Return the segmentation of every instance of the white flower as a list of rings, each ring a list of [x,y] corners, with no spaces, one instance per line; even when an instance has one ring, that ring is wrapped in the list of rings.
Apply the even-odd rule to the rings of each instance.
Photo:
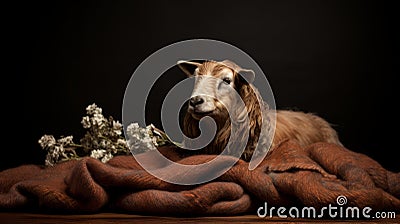
[[[65,146],[65,145],[72,144],[73,144],[73,136],[68,136],[57,140],[57,142]]]
[[[117,141],[117,145],[120,145],[124,147],[127,147],[127,142],[123,139],[118,139]]]
[[[91,122],[89,116],[84,116],[82,119],[81,123],[83,127],[83,128],[87,129],[91,127]]]
[[[86,108],[86,110],[88,115],[100,114],[102,113],[102,109],[99,107],[94,103],[90,105]]]
[[[127,141],[130,151],[135,154],[150,150],[155,150],[156,148],[154,144],[153,145],[153,140],[150,136],[147,128],[141,128],[138,123],[131,123],[127,128]]]
[[[91,153],[90,157],[93,158],[98,159],[103,157],[104,155],[105,152],[106,154],[106,150],[92,150]]]
[[[43,149],[47,148],[47,147],[51,148],[52,147],[56,144],[56,141],[53,135],[43,135],[39,141],[38,141],[40,145],[42,148]]]
[[[155,146],[159,146],[157,140],[158,140],[156,136],[153,136],[152,138],[152,142]]]
[[[122,124],[118,121],[113,121],[113,128],[112,126],[114,133],[116,133],[117,135],[121,135],[122,133]]]
[[[105,117],[101,114],[96,114],[98,113],[94,114],[93,113],[92,124],[93,125],[95,125],[99,127],[100,128],[104,127],[106,122],[106,121]]]
[[[130,124],[127,128],[127,130],[128,134],[132,135],[137,132],[139,131],[140,127],[138,123],[134,123]]]
[[[53,153],[59,155],[65,152],[65,150],[63,146],[64,145],[58,145],[60,146],[56,145],[54,148],[54,149]]]
[[[111,152],[107,154],[101,159],[101,162],[106,163],[111,159],[113,158],[113,155],[111,153]]]
[[[111,145],[111,152],[113,153],[117,153],[118,151],[115,145]]]

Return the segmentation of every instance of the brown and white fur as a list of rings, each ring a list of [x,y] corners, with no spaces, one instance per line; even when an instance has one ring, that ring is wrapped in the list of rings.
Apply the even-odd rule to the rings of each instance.
[[[206,61],[202,63],[187,61],[179,61],[178,66],[189,76],[194,76],[196,81],[194,87],[184,119],[183,126],[183,133],[190,138],[195,138],[200,135],[199,120],[206,116],[213,118],[217,127],[216,134],[211,143],[199,151],[199,153],[212,154],[220,154],[228,142],[231,135],[232,119],[237,119],[235,123],[241,130],[240,121],[248,115],[249,137],[244,152],[241,157],[245,160],[249,160],[255,151],[256,145],[261,143],[266,145],[266,151],[271,150],[281,142],[287,139],[295,140],[301,145],[305,146],[317,142],[326,142],[335,143],[341,145],[336,132],[329,123],[320,117],[310,113],[305,113],[297,111],[283,110],[273,111],[269,109],[267,104],[262,100],[258,91],[252,83],[255,77],[252,70],[244,69],[230,61],[226,60],[221,62],[213,61]],[[243,101],[246,108],[241,108],[234,99],[233,95],[235,90]],[[266,128],[267,137],[273,135],[272,139],[263,139],[260,135],[262,128]],[[241,140],[242,133],[239,131],[234,138],[236,142]],[[274,136],[271,132],[273,123],[276,116],[276,126]],[[267,125],[262,124],[267,121]],[[228,109],[231,113],[229,116]]]

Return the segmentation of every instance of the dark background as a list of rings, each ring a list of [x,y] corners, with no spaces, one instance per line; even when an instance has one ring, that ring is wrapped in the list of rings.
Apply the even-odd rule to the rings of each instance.
[[[6,13],[5,25],[1,28],[6,50],[3,71],[3,134],[2,143],[1,168],[5,169],[24,164],[43,164],[45,155],[36,141],[44,134],[63,135],[74,135],[76,142],[82,136],[83,132],[80,122],[87,105],[94,103],[103,108],[103,113],[121,120],[122,101],[126,86],[136,67],[153,52],[174,42],[195,38],[206,38],[220,40],[231,44],[248,53],[264,71],[274,92],[278,109],[297,109],[309,112],[314,112],[334,124],[342,142],[351,150],[367,154],[390,170],[400,172],[398,158],[395,154],[398,149],[396,134],[397,112],[394,107],[397,102],[394,77],[399,74],[398,52],[399,44],[397,13],[394,6],[384,1],[187,1],[83,1],[76,3],[69,1],[40,1],[18,2],[2,8]],[[162,98],[162,88],[159,95],[153,94],[153,103],[148,111],[155,111],[148,117],[150,122],[158,124],[158,103]],[[176,70],[176,76],[163,77],[163,83],[171,85],[185,77]]]

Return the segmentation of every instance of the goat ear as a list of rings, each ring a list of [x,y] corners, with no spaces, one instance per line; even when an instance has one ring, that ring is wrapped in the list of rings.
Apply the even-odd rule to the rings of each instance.
[[[253,82],[255,78],[255,74],[253,70],[249,69],[242,69],[237,72],[240,74],[242,78],[246,80],[246,82],[251,83]]]
[[[227,60],[225,60],[221,62],[221,63],[228,67],[229,67],[232,69],[236,72],[240,74],[241,78],[242,78],[247,81],[245,82],[251,83],[253,82],[255,78],[255,74],[253,70],[249,69],[244,69],[239,66],[235,63],[231,61]]]
[[[180,59],[177,63],[177,64],[182,71],[188,76],[192,76],[196,68],[200,66],[201,64],[201,63],[189,61],[181,60]]]

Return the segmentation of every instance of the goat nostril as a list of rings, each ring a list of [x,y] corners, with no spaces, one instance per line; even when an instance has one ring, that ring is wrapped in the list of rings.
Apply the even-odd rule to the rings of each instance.
[[[200,98],[197,103],[198,104],[202,104],[204,102],[203,98]]]
[[[204,99],[202,97],[196,96],[194,97],[192,97],[189,102],[189,103],[191,106],[195,106],[203,103],[204,101]]]

